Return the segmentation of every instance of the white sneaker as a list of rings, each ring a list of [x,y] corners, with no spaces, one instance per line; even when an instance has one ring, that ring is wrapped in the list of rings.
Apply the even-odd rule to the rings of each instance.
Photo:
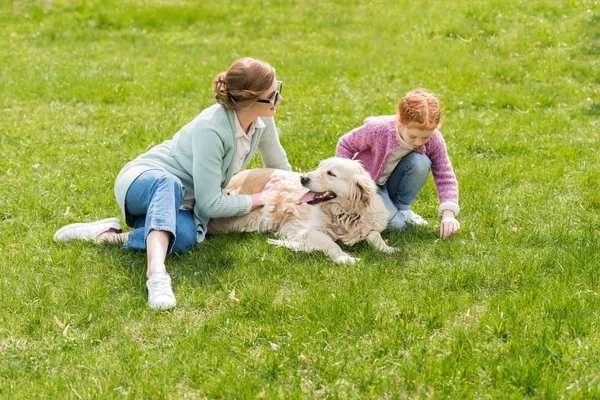
[[[67,225],[58,230],[53,236],[53,240],[57,242],[67,242],[73,240],[94,240],[102,233],[111,229],[121,231],[121,225],[118,218],[110,218],[90,223],[78,223]]]
[[[146,284],[148,291],[148,303],[150,308],[155,309],[168,309],[173,308],[176,304],[176,300],[171,285],[171,279],[169,275],[165,273],[155,273],[147,280]]]
[[[388,223],[389,226],[394,230],[400,231],[404,229],[405,228],[407,223],[406,218],[400,211],[396,210],[395,214],[393,214],[393,216]]]
[[[400,212],[405,218],[405,222],[408,224],[425,226],[429,223],[419,215],[415,213],[411,210],[410,209],[408,210],[401,210]]]

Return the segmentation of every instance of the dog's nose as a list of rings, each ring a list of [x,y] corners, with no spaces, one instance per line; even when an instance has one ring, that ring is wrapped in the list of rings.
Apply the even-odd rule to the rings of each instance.
[[[306,185],[310,180],[311,179],[304,175],[303,174],[300,178],[301,182],[302,185]]]

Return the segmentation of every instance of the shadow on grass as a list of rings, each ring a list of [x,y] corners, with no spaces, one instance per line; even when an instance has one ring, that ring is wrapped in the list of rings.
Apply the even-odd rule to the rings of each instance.
[[[168,255],[166,262],[167,270],[173,278],[173,286],[177,297],[179,287],[186,291],[203,292],[204,294],[191,301],[198,306],[203,305],[205,297],[235,286],[239,287],[244,282],[258,282],[266,280],[273,282],[293,282],[300,284],[340,273],[348,268],[361,269],[397,267],[404,268],[413,247],[419,248],[431,244],[437,237],[437,232],[429,228],[409,227],[402,232],[384,231],[382,235],[389,245],[398,249],[397,253],[389,254],[378,251],[366,242],[361,242],[351,247],[338,242],[343,250],[359,260],[357,264],[350,266],[336,264],[322,252],[295,252],[289,249],[272,245],[266,241],[274,235],[259,233],[231,233],[207,236],[204,242],[195,245],[189,253]],[[118,246],[98,246],[98,258],[102,264],[119,266],[126,282],[121,282],[124,293],[116,295],[124,301],[134,304],[122,304],[121,307],[135,308],[144,312],[147,299],[146,286],[146,253],[139,251],[125,251]]]

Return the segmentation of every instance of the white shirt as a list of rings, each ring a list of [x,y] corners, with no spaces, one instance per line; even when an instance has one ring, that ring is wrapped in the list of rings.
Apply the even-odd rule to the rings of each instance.
[[[415,149],[405,141],[400,135],[396,127],[396,139],[400,146],[400,148],[390,153],[387,158],[383,173],[376,183],[379,185],[384,185],[402,158],[411,153]]]
[[[236,113],[235,124],[236,150],[234,169],[233,175],[241,171],[242,167],[247,156],[250,150],[252,136],[254,132],[257,127],[263,127],[264,125],[263,121],[259,118],[251,124],[249,128],[248,133],[245,132],[240,123]]]

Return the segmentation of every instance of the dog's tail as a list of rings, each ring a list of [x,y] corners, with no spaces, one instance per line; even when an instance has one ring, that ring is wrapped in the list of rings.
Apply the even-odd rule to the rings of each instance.
[[[305,243],[303,243],[300,241],[293,240],[289,239],[278,240],[274,239],[268,239],[268,243],[278,246],[288,248],[294,251],[309,251],[309,250]]]

